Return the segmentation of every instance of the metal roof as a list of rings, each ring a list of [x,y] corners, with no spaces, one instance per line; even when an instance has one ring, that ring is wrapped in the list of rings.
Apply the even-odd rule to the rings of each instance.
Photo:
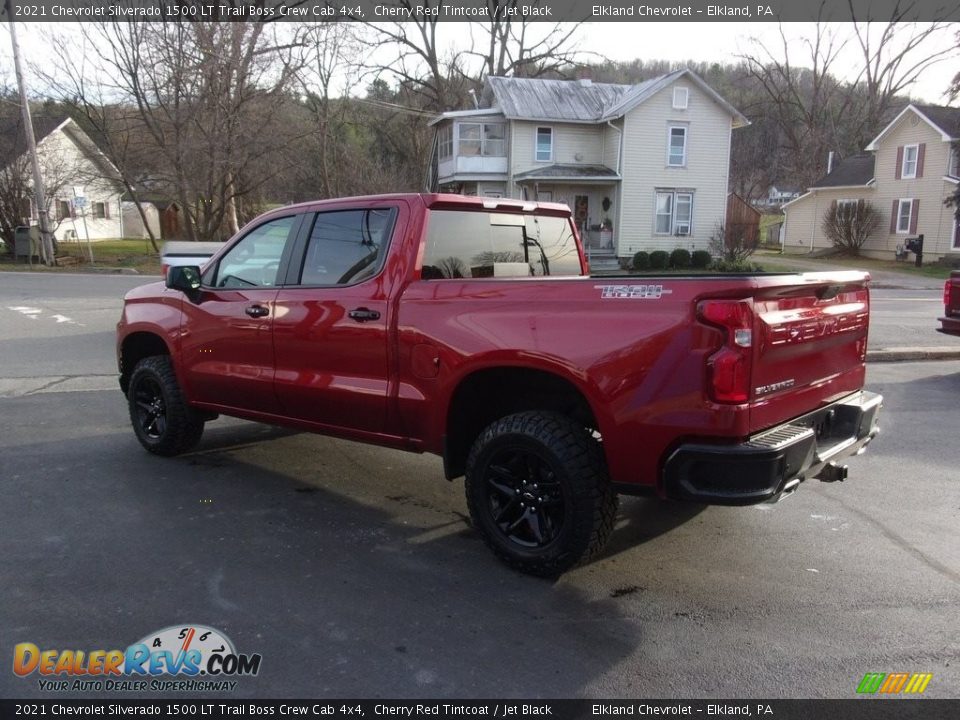
[[[620,175],[613,170],[603,165],[556,164],[547,166],[518,173],[514,176],[515,181],[520,182],[527,180],[541,180],[574,179],[587,180],[591,179],[606,180],[620,180]]]
[[[578,123],[597,123],[621,117],[643,102],[682,77],[686,77],[733,117],[735,128],[749,124],[748,119],[688,68],[656,77],[634,86],[593,82],[589,80],[577,80],[573,81],[491,76],[487,79],[494,104],[507,118],[538,121],[560,121]],[[484,93],[485,97],[489,99],[490,93]]]

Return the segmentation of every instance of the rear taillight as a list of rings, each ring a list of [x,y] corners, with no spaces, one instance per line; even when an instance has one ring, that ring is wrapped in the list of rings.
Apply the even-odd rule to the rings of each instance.
[[[754,316],[752,300],[706,300],[698,304],[698,315],[701,320],[726,331],[723,345],[707,359],[707,392],[715,402],[739,404],[749,402],[750,392]]]
[[[169,265],[165,263],[162,263],[161,268],[161,273],[163,278],[166,278],[169,267]]]
[[[944,284],[943,297],[943,303],[945,307],[945,312],[949,313],[951,302],[951,280],[948,279]]]

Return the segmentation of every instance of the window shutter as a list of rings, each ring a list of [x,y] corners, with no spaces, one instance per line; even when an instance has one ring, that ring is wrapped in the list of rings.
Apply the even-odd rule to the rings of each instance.
[[[76,216],[76,209],[73,202],[68,200],[70,218],[75,220]]]
[[[919,199],[914,199],[912,204],[911,215],[910,228],[909,232],[913,234],[917,232],[918,215]]]
[[[904,146],[899,146],[897,150],[896,164],[895,171],[895,179],[901,179],[902,175],[902,170],[904,151]]]
[[[104,218],[106,219],[110,219],[110,202],[108,201],[104,201]]]
[[[918,145],[917,159],[916,174],[916,178],[921,178],[923,175],[925,152],[925,142]]]
[[[890,234],[895,234],[897,230],[897,224],[899,208],[899,200],[894,198],[892,205],[891,213],[890,230]]]

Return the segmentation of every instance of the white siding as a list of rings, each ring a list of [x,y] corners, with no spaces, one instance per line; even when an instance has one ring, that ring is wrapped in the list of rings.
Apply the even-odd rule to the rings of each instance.
[[[586,124],[541,123],[522,121],[515,121],[510,124],[513,139],[511,164],[511,173],[516,174],[552,164],[601,164],[603,160],[603,126]],[[535,141],[537,127],[549,127],[553,129],[553,159],[549,162],[536,162],[535,157]]]
[[[51,204],[51,217],[56,218],[57,201],[74,202],[74,186],[83,186],[87,204],[84,209],[76,208],[74,218],[67,217],[57,225],[54,219],[56,237],[63,239],[68,231],[74,231],[78,239],[86,239],[88,231],[90,240],[120,238],[122,234],[120,194],[114,183],[104,178],[102,172],[61,129],[43,138],[38,144],[38,153],[48,189],[47,196]],[[99,219],[93,217],[94,203],[106,203],[109,218]]]
[[[607,125],[603,126],[602,164],[616,171],[619,170],[619,156],[621,135],[623,127],[623,120],[617,120],[612,123],[621,130],[619,132]]]
[[[638,250],[686,248],[691,249],[707,249],[710,238],[725,218],[732,117],[696,87],[691,85],[687,110],[676,110],[672,108],[673,88],[668,86],[625,116],[620,221],[618,231],[618,256],[629,256]],[[693,191],[694,197],[692,235],[683,237],[654,235],[654,205],[656,188],[668,188]],[[687,124],[687,167],[677,168],[667,167],[667,147],[668,127],[673,123]]]

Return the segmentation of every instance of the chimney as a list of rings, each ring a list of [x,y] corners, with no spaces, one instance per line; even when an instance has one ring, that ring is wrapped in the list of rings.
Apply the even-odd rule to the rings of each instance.
[[[471,87],[468,92],[471,97],[472,101],[473,101],[474,109],[479,109],[480,106],[476,91]]]
[[[831,173],[833,168],[835,155],[834,151],[830,150],[828,154],[827,170],[827,174]]]

